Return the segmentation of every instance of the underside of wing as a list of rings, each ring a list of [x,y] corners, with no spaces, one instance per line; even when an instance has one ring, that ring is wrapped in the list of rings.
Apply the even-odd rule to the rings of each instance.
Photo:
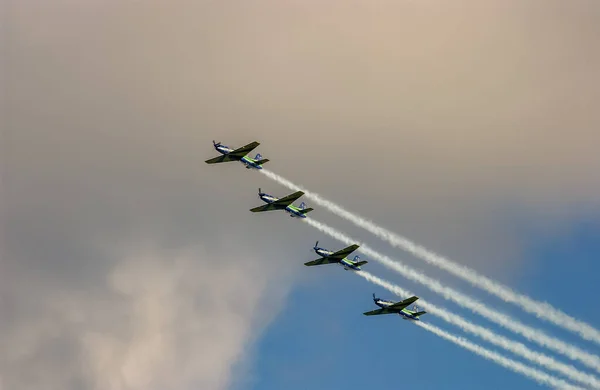
[[[260,143],[255,141],[247,145],[240,148],[234,150],[228,154],[229,156],[236,157],[240,159],[246,155],[258,146],[260,145]]]
[[[401,301],[396,303],[388,307],[389,309],[400,310],[404,309],[405,308],[420,298],[416,296],[414,296]]]
[[[213,158],[205,161],[208,164],[212,164],[226,162],[233,161],[237,161],[240,159],[231,156],[230,154],[226,154],[228,155],[224,155]]]
[[[272,203],[274,205],[286,207],[292,203],[303,195],[304,195],[304,192],[300,191],[298,191],[294,193],[284,197]]]
[[[319,259],[305,263],[303,264],[307,266],[312,266],[328,264],[337,263],[338,261],[328,258],[322,258],[320,259]]]
[[[390,314],[394,314],[396,313],[383,308],[381,309],[379,309],[363,313],[364,315],[369,316],[375,315]]]
[[[329,256],[329,257],[338,259],[342,259],[346,257],[360,247],[359,246],[355,244],[348,247],[334,253]]]
[[[271,204],[267,204],[262,206],[260,206],[250,209],[251,212],[261,212],[275,210],[279,210],[284,208],[278,207],[272,203]]]

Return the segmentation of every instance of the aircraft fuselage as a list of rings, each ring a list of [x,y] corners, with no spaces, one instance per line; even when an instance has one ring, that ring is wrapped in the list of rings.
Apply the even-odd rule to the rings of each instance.
[[[217,151],[224,155],[231,153],[234,149],[224,145],[216,145],[214,146]]]
[[[346,270],[360,271],[361,269],[361,268],[355,265],[350,261],[345,258],[346,259],[342,259],[338,264],[344,268]]]

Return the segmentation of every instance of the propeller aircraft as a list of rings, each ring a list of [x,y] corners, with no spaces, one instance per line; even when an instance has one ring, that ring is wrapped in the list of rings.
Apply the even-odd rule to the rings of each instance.
[[[280,199],[265,193],[264,194],[259,187],[258,192],[259,199],[268,204],[250,209],[251,212],[261,212],[275,210],[284,210],[291,215],[289,217],[302,218],[306,218],[306,214],[311,211],[313,211],[313,208],[307,208],[305,203],[303,202],[298,206],[294,206],[292,203],[302,196],[305,192],[299,191]]]
[[[387,301],[377,298],[373,293],[373,300],[375,304],[382,308],[363,313],[364,315],[368,316],[386,314],[398,314],[405,320],[419,321],[419,316],[426,314],[426,311],[419,311],[417,305],[413,305],[413,310],[405,309],[411,304],[420,298],[416,296],[413,296],[402,301],[398,302]]]
[[[359,261],[360,256],[356,255],[352,261],[346,257],[360,247],[355,244],[335,252],[330,251],[324,248],[318,247],[318,240],[313,248],[313,250],[323,258],[305,263],[306,266],[311,266],[327,264],[338,264],[346,270],[360,271],[361,270],[360,266],[369,263],[366,261]]]
[[[204,161],[208,164],[212,164],[233,161],[239,161],[245,165],[247,169],[262,169],[262,165],[270,160],[268,159],[263,159],[261,155],[257,154],[253,159],[247,155],[261,143],[256,141],[235,150],[219,142],[213,141],[214,148],[223,155]]]

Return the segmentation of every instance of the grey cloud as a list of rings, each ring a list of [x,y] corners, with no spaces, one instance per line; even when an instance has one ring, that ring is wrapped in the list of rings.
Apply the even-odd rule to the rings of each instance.
[[[77,388],[104,389],[227,388],[231,380],[231,365],[245,355],[249,342],[255,338],[255,328],[269,320],[278,308],[278,301],[260,302],[267,289],[274,289],[268,282],[274,276],[254,266],[252,261],[236,264],[203,247],[191,247],[181,252],[163,251],[141,245],[118,257],[113,268],[95,283],[95,291],[44,285],[44,280],[31,280],[27,290],[13,285],[9,291],[39,295],[18,301],[32,310],[19,316],[18,326],[5,328],[2,339],[3,356],[0,360],[6,388],[32,389],[43,388],[54,389]],[[259,304],[270,311],[260,312],[256,309]],[[219,257],[219,262],[207,261]]]
[[[256,139],[263,142],[258,151],[272,160],[267,167],[439,251],[506,280],[519,271],[524,243],[515,220],[555,235],[579,216],[598,210],[600,179],[597,173],[600,115],[594,106],[600,96],[597,4],[586,2],[537,1],[321,2],[235,2],[127,1],[29,1],[9,2],[5,54],[7,103],[2,142],[3,257],[0,302],[3,351],[0,370],[5,386],[13,388],[80,388],[84,386],[146,388],[176,383],[228,387],[230,365],[237,363],[254,336],[247,329],[277,308],[262,308],[264,294],[285,295],[286,287],[300,276],[289,253],[304,253],[315,237],[283,218],[252,215],[246,210],[257,204],[256,187],[283,196],[286,190],[235,164],[208,167],[202,162],[213,155],[212,138],[236,146]],[[197,334],[222,329],[231,331],[230,344],[217,344]],[[210,351],[213,376],[197,368],[206,356],[198,351]],[[161,356],[181,356],[186,364],[164,360]],[[323,210],[314,210],[314,218],[331,220]],[[212,305],[217,294],[228,303],[223,307]],[[240,298],[248,311],[231,307]],[[29,366],[38,368],[39,377],[30,376]],[[270,269],[265,276],[254,273],[256,269]],[[347,228],[362,240],[365,233]]]

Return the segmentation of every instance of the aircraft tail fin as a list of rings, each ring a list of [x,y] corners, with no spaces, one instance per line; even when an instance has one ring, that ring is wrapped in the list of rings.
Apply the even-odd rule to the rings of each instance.
[[[412,315],[415,317],[418,317],[422,315],[428,313],[425,311],[419,311],[419,309],[417,305],[415,304],[413,307],[413,311]]]
[[[361,258],[359,257],[361,256],[357,255],[355,257],[354,255],[353,261],[356,262]]]

